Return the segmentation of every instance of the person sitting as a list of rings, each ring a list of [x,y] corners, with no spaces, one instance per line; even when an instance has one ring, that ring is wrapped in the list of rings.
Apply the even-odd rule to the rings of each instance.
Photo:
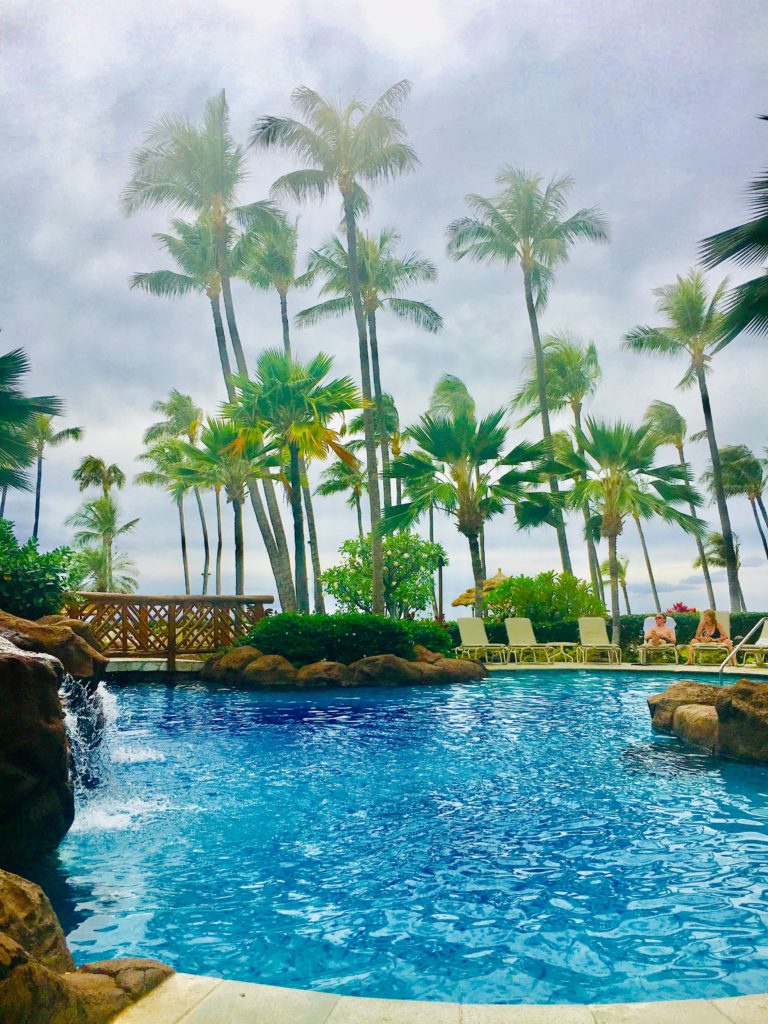
[[[662,613],[656,613],[654,623],[645,634],[645,643],[651,646],[656,646],[675,645],[676,641],[675,629],[673,624],[668,624],[666,615]]]
[[[715,611],[707,608],[702,614],[700,622],[695,634],[691,641],[691,646],[686,664],[692,664],[693,645],[715,645],[725,647],[730,653],[734,648],[727,631],[718,620]]]

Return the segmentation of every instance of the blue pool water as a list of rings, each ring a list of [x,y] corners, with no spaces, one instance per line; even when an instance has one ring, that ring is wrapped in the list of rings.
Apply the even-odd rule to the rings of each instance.
[[[724,995],[768,991],[768,770],[716,761],[651,732],[645,698],[669,684],[668,675],[584,673],[522,673],[469,686],[267,694],[209,689],[201,685],[129,687],[112,691],[108,776],[83,805],[46,880],[78,962],[116,955],[146,955],[164,959],[183,971],[359,995],[479,1002],[595,1002]]]

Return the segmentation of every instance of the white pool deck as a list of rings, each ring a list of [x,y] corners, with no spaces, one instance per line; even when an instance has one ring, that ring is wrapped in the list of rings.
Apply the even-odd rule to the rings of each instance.
[[[361,998],[231,981],[185,974],[175,974],[138,1002],[114,1018],[115,1024],[766,1024],[768,1020],[768,994],[720,999],[614,1004],[566,1005],[483,1005]]]

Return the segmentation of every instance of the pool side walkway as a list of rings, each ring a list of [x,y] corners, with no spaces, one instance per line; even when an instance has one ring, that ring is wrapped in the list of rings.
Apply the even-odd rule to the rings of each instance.
[[[234,982],[178,973],[114,1019],[115,1024],[768,1024],[768,994],[720,999],[640,1003],[544,1006],[540,1005],[482,1005],[361,998],[255,984]]]

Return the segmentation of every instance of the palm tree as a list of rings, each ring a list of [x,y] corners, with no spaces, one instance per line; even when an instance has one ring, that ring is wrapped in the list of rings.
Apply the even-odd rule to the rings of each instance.
[[[627,590],[627,575],[629,560],[625,557],[617,557],[617,565],[618,581],[625,601],[626,615],[632,615]],[[606,582],[610,583],[610,566],[608,560],[604,560],[600,565],[600,571]]]
[[[320,482],[315,491],[317,495],[326,496],[338,494],[349,494],[346,504],[356,510],[358,534],[361,544],[365,538],[362,515],[361,499],[366,487],[366,481],[359,464],[351,464],[337,460],[323,471],[320,478]]]
[[[139,522],[138,518],[121,524],[118,505],[108,493],[100,497],[85,503],[82,507],[65,520],[66,525],[74,527],[76,531],[74,539],[76,546],[80,548],[92,548],[96,543],[102,548],[103,580],[109,589],[112,584],[115,570],[114,551],[114,542],[120,537],[132,531]]]
[[[199,435],[203,418],[203,409],[197,406],[191,396],[183,394],[176,389],[172,389],[167,400],[154,402],[152,410],[166,417],[150,426],[145,432],[143,440],[145,444],[167,439],[184,439],[194,446]],[[200,488],[196,486],[193,489],[200,521],[204,552],[204,561],[202,577],[202,594],[208,593],[208,585],[210,558],[209,536]],[[189,576],[187,571],[185,579]]]
[[[327,381],[333,362],[333,358],[321,353],[305,364],[278,349],[267,349],[259,357],[253,379],[238,378],[236,382],[237,400],[227,407],[227,413],[246,439],[252,429],[272,440],[274,447],[286,454],[289,466],[290,500],[294,526],[296,589],[299,612],[309,612],[309,601],[301,486],[301,462],[314,458],[326,458],[330,452],[353,465],[357,460],[340,442],[339,432],[328,425],[334,417],[362,405],[362,399],[356,386],[349,376]]]
[[[746,445],[725,446],[719,450],[724,491],[727,498],[744,495],[749,501],[765,554],[768,558],[768,542],[760,518],[759,509],[767,526],[766,512],[762,497],[766,485],[765,466],[750,450]],[[701,478],[711,491],[714,483],[712,463]]]
[[[290,118],[269,116],[260,117],[252,128],[251,145],[275,147],[291,152],[301,161],[303,168],[282,176],[273,186],[273,193],[302,202],[310,198],[323,199],[333,188],[338,188],[342,199],[349,266],[349,282],[357,329],[362,392],[365,403],[365,439],[372,540],[372,605],[374,613],[384,614],[383,561],[380,528],[380,504],[367,329],[361,294],[357,248],[357,218],[369,209],[369,199],[363,187],[383,182],[415,169],[417,157],[405,140],[405,129],[396,114],[411,90],[410,83],[404,80],[390,87],[369,107],[356,98],[344,107],[326,99],[305,86],[293,91],[292,102],[307,123]]]
[[[684,418],[672,404],[658,400],[651,403],[645,413],[644,421],[651,425],[660,443],[674,446],[677,452],[680,465],[688,469],[684,451],[684,444],[687,432],[687,424]],[[702,569],[707,593],[708,606],[715,609],[716,603],[709,568],[701,536],[694,534],[698,555],[698,560]],[[690,505],[690,514],[695,517],[695,508]]]
[[[581,429],[583,405],[596,391],[602,375],[596,347],[593,342],[583,343],[566,331],[547,335],[542,342],[546,394],[549,412],[557,412],[569,406],[577,430]],[[520,426],[540,413],[540,398],[535,357],[526,360],[524,381],[510,402],[513,410],[527,413],[520,422]],[[603,581],[592,531],[587,528],[592,510],[583,508],[585,534],[591,583],[596,594],[604,601]]]
[[[709,299],[703,274],[692,269],[685,278],[678,276],[676,283],[655,289],[654,294],[658,296],[657,310],[666,317],[667,323],[659,327],[637,326],[625,336],[625,347],[632,351],[678,358],[684,355],[689,364],[677,388],[685,388],[697,383],[700,394],[713,469],[713,485],[725,547],[731,610],[741,610],[740,588],[730,521],[722,479],[722,475],[707,383],[707,375],[713,355],[727,344],[724,317],[720,307],[728,283],[723,280]]]
[[[104,546],[85,546],[76,553],[73,568],[78,581],[76,589],[104,593],[132,593],[138,588],[137,567],[125,553],[115,552],[109,556]]]
[[[83,428],[79,427],[66,428],[59,431],[54,431],[52,422],[55,417],[41,413],[36,413],[28,425],[26,432],[29,439],[34,446],[37,465],[34,520],[32,536],[38,538],[39,529],[43,460],[46,447],[57,447],[69,441],[76,441],[81,439],[83,432]]]
[[[433,417],[426,413],[416,425],[408,428],[409,435],[417,447],[416,451],[403,454],[392,466],[393,475],[403,480],[409,500],[386,510],[384,517],[384,529],[388,531],[410,527],[431,508],[438,508],[454,518],[458,529],[468,542],[475,589],[475,616],[482,617],[484,574],[479,541],[481,529],[488,520],[502,512],[511,503],[519,515],[522,507],[530,503],[529,486],[542,480],[538,466],[543,452],[542,446],[523,442],[504,456],[507,429],[503,424],[504,410],[497,410],[478,420],[463,413],[453,417]]]
[[[183,499],[189,488],[189,484],[181,480],[178,475],[178,470],[185,460],[178,439],[160,434],[158,441],[138,456],[139,460],[150,464],[152,468],[136,475],[134,482],[139,485],[163,488],[168,492],[177,508],[179,520],[181,549],[185,594],[191,593]],[[145,435],[145,444],[147,439],[148,431]]]
[[[661,612],[661,606],[647,544],[641,522],[641,518],[651,518],[655,513],[648,508],[643,489],[638,488],[637,501],[630,503],[630,514],[635,524],[638,534],[651,590],[655,611]]]
[[[394,249],[401,238],[393,229],[385,229],[376,237],[357,232],[357,254],[362,305],[367,326],[373,377],[376,430],[379,440],[382,461],[384,506],[389,508],[392,503],[391,481],[389,475],[390,454],[385,421],[384,394],[381,383],[377,322],[377,313],[384,308],[400,318],[432,333],[443,327],[442,317],[428,303],[401,297],[402,290],[418,283],[435,281],[437,276],[436,265],[418,253],[409,253],[402,257],[396,256]],[[353,311],[350,283],[348,254],[341,239],[335,236],[322,247],[310,253],[307,270],[300,281],[311,285],[318,277],[325,279],[320,294],[335,296],[300,312],[296,321],[301,325],[309,325]]]
[[[109,497],[110,491],[113,486],[120,490],[124,487],[126,479],[124,472],[115,464],[108,464],[100,457],[90,455],[83,458],[73,474],[73,479],[78,483],[80,492],[91,486],[101,487],[104,498]]]
[[[577,449],[569,457],[570,467],[576,480],[567,500],[573,507],[582,509],[588,502],[594,510],[595,527],[599,525],[600,535],[608,540],[613,643],[620,643],[619,575],[617,541],[627,517],[657,518],[674,523],[691,532],[701,529],[700,521],[676,507],[681,504],[699,506],[701,499],[689,482],[686,468],[678,465],[659,465],[655,463],[658,441],[650,425],[646,424],[636,428],[624,422],[607,423],[587,418],[583,430],[577,431]]]
[[[602,243],[607,240],[607,226],[599,210],[583,208],[570,216],[566,216],[568,194],[574,182],[570,177],[553,177],[544,187],[541,176],[506,164],[495,178],[501,190],[495,198],[487,198],[473,194],[465,197],[473,215],[456,219],[448,227],[448,255],[458,260],[466,256],[485,263],[518,264],[522,271],[526,305],[533,343],[543,436],[548,443],[551,434],[543,350],[539,332],[538,313],[545,307],[556,266],[567,261],[569,251],[580,238]],[[555,504],[555,521],[563,571],[572,572],[565,527],[560,509]],[[550,488],[554,495],[559,491],[555,476],[550,478]]]

